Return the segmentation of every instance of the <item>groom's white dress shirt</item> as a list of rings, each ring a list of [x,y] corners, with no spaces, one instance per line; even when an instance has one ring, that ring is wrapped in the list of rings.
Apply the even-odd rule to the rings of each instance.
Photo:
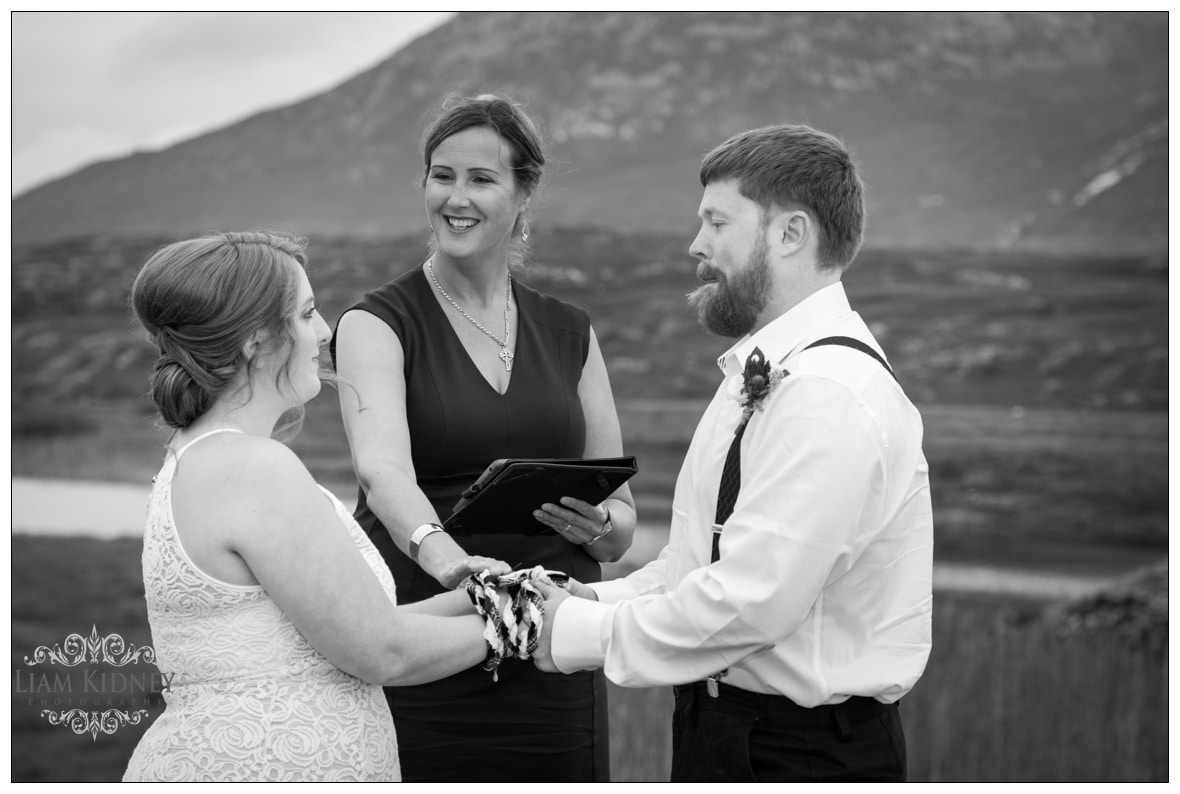
[[[881,351],[865,323],[850,307],[841,283],[817,292],[753,335],[742,339],[718,361],[726,377],[700,420],[676,484],[669,541],[658,558],[626,578],[591,585],[600,601],[566,598],[553,617],[552,650],[555,664],[564,672],[603,667],[608,678],[624,687],[690,683],[728,668],[724,683],[758,693],[784,695],[803,707],[837,703],[857,694],[892,703],[907,693],[924,671],[931,645],[933,521],[920,415],[882,364],[860,351],[830,345],[803,351],[809,343],[828,336],[851,336]],[[723,462],[743,411],[737,401],[746,357],[758,346],[772,364],[790,371],[751,418],[741,443],[741,489],[720,539],[720,561],[710,564],[711,532]]]

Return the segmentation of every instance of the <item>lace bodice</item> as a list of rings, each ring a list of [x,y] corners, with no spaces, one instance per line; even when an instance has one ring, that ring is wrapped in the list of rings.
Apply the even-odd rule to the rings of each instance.
[[[163,695],[168,707],[139,742],[123,780],[400,780],[400,770],[392,720],[380,686],[370,685],[341,670],[316,651],[260,585],[244,586],[227,583],[206,574],[189,558],[176,531],[171,507],[171,483],[181,454],[204,435],[166,459],[149,498],[142,562],[147,607],[158,668],[170,685]],[[393,580],[377,551],[336,496],[322,489],[392,602],[396,601]]]

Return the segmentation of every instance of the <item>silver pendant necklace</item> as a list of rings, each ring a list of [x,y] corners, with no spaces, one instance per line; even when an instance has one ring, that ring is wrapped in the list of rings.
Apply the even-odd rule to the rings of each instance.
[[[513,363],[514,354],[509,351],[510,333],[509,315],[511,307],[511,275],[508,276],[507,295],[506,307],[504,312],[505,328],[503,341],[471,316],[446,292],[435,276],[431,257],[427,263],[427,269],[431,280],[442,296],[470,322],[500,346],[499,358],[503,361],[506,371],[511,371]]]

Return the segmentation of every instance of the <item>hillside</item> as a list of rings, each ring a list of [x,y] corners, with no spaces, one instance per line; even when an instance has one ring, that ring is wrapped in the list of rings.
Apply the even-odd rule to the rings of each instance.
[[[865,249],[843,277],[851,298],[889,352],[908,394],[920,404],[958,404],[1076,410],[1167,410],[1168,401],[1167,271],[1152,258],[1057,258],[1031,254],[935,253]],[[685,240],[670,234],[619,234],[593,228],[566,227],[537,233],[533,262],[518,279],[589,310],[619,399],[707,399],[717,386],[710,373],[714,356],[731,343],[702,331],[683,297],[698,284]],[[138,268],[166,238],[92,237],[13,247],[12,273],[14,431],[20,432],[21,418],[55,402],[134,399],[141,394],[154,357],[148,345],[136,342],[126,299]],[[310,247],[310,277],[325,318],[333,325],[342,311],[369,290],[424,261],[425,247],[418,237],[375,239],[312,237]]]
[[[526,102],[545,130],[551,156],[547,186],[536,207],[539,225],[597,225],[621,231],[684,231],[692,227],[699,190],[695,172],[702,154],[729,134],[748,127],[784,121],[811,123],[840,135],[860,158],[869,189],[871,246],[1019,248],[1155,252],[1167,249],[1167,15],[1071,13],[565,12],[467,12],[335,89],[162,150],[97,164],[16,197],[12,211],[13,240],[27,242],[91,233],[181,233],[219,228],[283,225],[307,234],[387,236],[424,229],[416,181],[421,171],[417,144],[424,119],[447,92],[505,91]]]

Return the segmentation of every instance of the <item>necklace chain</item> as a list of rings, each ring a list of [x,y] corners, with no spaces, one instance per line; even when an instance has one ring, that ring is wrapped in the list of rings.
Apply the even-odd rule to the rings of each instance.
[[[511,371],[514,356],[508,349],[510,338],[510,324],[509,317],[511,306],[511,274],[507,280],[507,297],[504,315],[505,325],[503,341],[480,323],[452,298],[441,285],[434,274],[432,258],[427,261],[427,268],[431,281],[444,298],[471,323],[500,346],[499,358],[503,361],[507,371]]]

